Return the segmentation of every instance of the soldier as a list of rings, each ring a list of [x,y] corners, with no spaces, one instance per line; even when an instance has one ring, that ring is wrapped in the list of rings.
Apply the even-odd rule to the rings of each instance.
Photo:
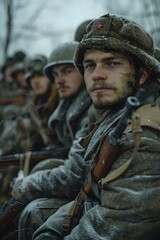
[[[56,84],[59,94],[61,100],[55,112],[54,111],[49,120],[49,124],[56,132],[63,145],[71,147],[73,141],[78,130],[79,130],[84,117],[87,114],[91,101],[84,84],[82,76],[77,71],[73,65],[73,57],[75,49],[78,43],[73,41],[69,42],[63,43],[59,45],[52,51],[49,64],[44,68],[44,72],[49,79]]]
[[[27,71],[25,77],[26,82],[28,87],[32,93],[28,95],[28,99],[26,104],[21,111],[15,114],[15,106],[13,109],[14,113],[5,120],[5,127],[1,135],[1,150],[3,155],[7,155],[17,153],[25,153],[29,151],[38,151],[45,147],[52,145],[56,142],[56,135],[53,130],[48,127],[48,119],[51,114],[57,105],[59,100],[58,92],[55,84],[51,83],[48,79],[43,73],[43,68],[47,63],[47,58],[42,55],[36,55],[29,58],[26,62],[27,67]],[[29,170],[32,168],[33,164],[28,165],[28,168],[24,167],[25,165],[25,160],[23,164],[19,164],[19,166],[13,166],[11,163],[9,167],[1,167],[3,177],[3,181],[1,181],[1,187],[0,198],[1,202],[3,202],[10,197],[10,190],[12,186],[13,182],[11,181],[16,177],[19,170],[25,170],[25,174],[28,174]],[[14,67],[12,74],[16,79],[17,74],[22,71],[24,74],[24,65],[17,63]],[[25,87],[22,89],[26,91]]]
[[[58,92],[55,84],[51,83],[48,79],[43,73],[43,68],[47,63],[47,58],[44,56],[39,54],[32,57],[26,58],[27,71],[25,77],[28,87],[31,89],[32,93],[29,99],[25,109],[18,120],[17,126],[18,132],[20,135],[20,145],[23,152],[30,151],[30,150],[35,151],[39,150],[47,146],[52,145],[56,141],[54,132],[48,127],[48,120],[51,114],[57,106],[59,99]]]
[[[2,68],[3,79],[2,80],[1,87],[3,90],[3,91],[2,95],[5,96],[10,94],[10,91],[14,91],[17,89],[17,85],[18,83],[15,78],[15,74],[19,72],[20,73],[25,73],[25,67],[23,62],[26,55],[25,53],[21,51],[17,51],[12,57],[8,57],[5,62]],[[25,85],[25,82],[23,78],[23,82]]]
[[[47,62],[47,58],[39,55],[34,58],[29,59],[27,64],[29,69],[32,64],[32,69],[27,70],[26,77],[26,81],[28,86],[31,86],[29,82],[33,80],[38,75],[37,79],[43,82],[42,89],[39,93],[34,88],[33,93],[33,97],[30,95],[28,95],[28,99],[25,105],[19,111],[17,115],[15,112],[15,107],[13,110],[14,112],[9,113],[9,117],[5,122],[6,127],[3,132],[1,136],[1,142],[2,140],[1,148],[3,154],[12,154],[16,152],[25,152],[31,150],[37,150],[41,148],[45,145],[41,136],[39,133],[40,129],[33,120],[34,118],[31,119],[31,110],[38,109],[36,113],[41,120],[39,120],[43,126],[42,128],[48,128],[47,123],[49,117],[53,110],[57,106],[58,100],[58,93],[55,84],[52,88],[50,81],[43,75],[42,70],[43,72],[43,67]],[[35,69],[34,66],[38,60],[39,66],[38,64],[39,69]],[[16,69],[13,73],[14,77],[16,73]],[[23,124],[27,122],[28,125]],[[28,120],[30,121],[26,121],[26,117]],[[46,81],[46,86],[44,83]],[[29,99],[32,98],[32,100]],[[8,110],[9,112],[9,107]],[[18,130],[18,135],[17,133]]]
[[[53,112],[49,119],[48,124],[50,128],[54,130],[57,136],[59,143],[56,144],[63,147],[69,150],[72,145],[74,139],[77,134],[81,128],[81,126],[90,106],[91,102],[90,98],[87,92],[81,75],[77,71],[73,65],[73,57],[77,42],[73,41],[70,42],[66,42],[59,45],[52,51],[50,57],[49,62],[44,68],[44,73],[53,84],[54,82],[59,92],[60,101],[57,107]],[[55,159],[46,161],[42,162],[35,167],[32,171],[36,171],[46,168],[53,168],[55,165]],[[77,101],[79,105],[77,106]]]
[[[1,129],[0,133],[2,133],[4,126],[4,107],[6,104],[6,98],[8,101],[8,95],[10,94],[11,86],[13,82],[13,79],[11,73],[12,68],[14,61],[12,57],[8,57],[5,62],[3,66],[2,67],[2,78],[0,82],[1,97],[0,98],[0,129]]]
[[[24,62],[18,62],[14,64],[12,68],[12,72],[11,74],[14,80],[17,84],[17,88],[23,89],[26,90],[26,96],[28,92],[27,89],[28,91],[28,86],[25,80],[25,72],[26,68]]]
[[[74,40],[80,42],[86,33],[86,28],[88,24],[93,20],[89,19],[87,20],[86,20],[79,24],[77,28],[76,29],[75,33],[74,34]]]
[[[49,124],[53,130],[57,133],[58,139],[61,145],[66,147],[66,148],[70,149],[69,154],[67,159],[60,159],[60,163],[65,162],[70,162],[72,158],[72,154],[76,154],[77,143],[77,139],[84,137],[88,132],[88,120],[87,113],[89,108],[91,104],[91,100],[86,90],[83,78],[77,70],[73,64],[73,58],[75,49],[78,43],[74,41],[59,44],[51,53],[49,63],[44,67],[44,72],[49,79],[56,84],[60,98],[60,101],[57,107],[53,112],[49,119]],[[32,201],[24,210],[21,215],[19,222],[19,239],[31,239],[33,232],[54,212],[62,205],[70,200],[68,196],[64,198],[60,199],[52,199],[52,193],[51,195],[44,191],[44,195],[36,195],[31,198],[27,202]],[[45,160],[40,163],[36,165],[32,172],[45,172],[48,174],[48,171],[54,175],[54,169],[57,164],[58,159],[48,159],[50,160]],[[17,191],[19,187],[15,186],[13,191]],[[37,173],[35,173],[29,176],[35,175],[36,178]],[[75,168],[77,163],[75,158]],[[52,170],[43,170],[45,169],[50,169]],[[25,224],[27,227],[23,228]],[[38,199],[34,201],[31,200],[37,199]],[[51,199],[46,199],[49,197]]]
[[[86,33],[86,28],[88,24],[92,21],[93,21],[93,19],[89,19],[87,20],[86,20],[79,24],[74,34],[74,40],[80,42],[83,38]],[[102,110],[97,109],[92,103],[92,106],[90,108],[88,113],[90,122],[89,125],[91,125],[95,122],[96,122],[101,111]]]
[[[10,150],[16,151],[15,152],[20,150],[19,145],[15,138],[16,134],[16,118],[20,115],[23,108],[27,101],[28,90],[29,91],[24,79],[25,69],[25,65],[23,61],[25,56],[25,54],[24,53],[19,51],[15,53],[12,59],[4,65],[4,70],[3,68],[4,76],[4,87],[2,83],[2,86],[3,90],[0,99],[0,103],[2,111],[3,125],[3,130],[1,134],[1,153],[3,154],[7,154],[11,153]]]
[[[17,93],[16,85],[12,76],[12,69],[15,62],[15,59],[12,57],[8,57],[2,67],[2,78],[0,86],[1,91],[0,102],[1,121],[1,132],[5,126],[4,122],[8,117],[10,114],[19,112],[19,109],[21,109],[21,102],[19,102],[19,98],[14,97]]]
[[[11,74],[12,72],[12,67],[14,63],[14,58],[12,57],[8,57],[5,62],[3,66],[2,67],[2,77],[1,88],[4,90],[12,89],[13,79]]]
[[[26,69],[25,63],[24,61],[26,57],[26,54],[25,53],[21,51],[17,51],[16,53],[15,51],[14,58],[14,63],[12,67],[11,74],[18,89],[20,88],[21,89],[26,90],[26,95],[27,93],[28,87],[24,77]]]
[[[94,105],[104,110],[104,114],[97,124],[94,132],[82,143],[86,148],[84,161],[79,161],[75,169],[75,161],[54,170],[54,176],[47,178],[48,183],[52,183],[52,187],[48,184],[48,192],[51,191],[53,196],[59,197],[68,196],[73,196],[73,189],[79,189],[80,182],[84,182],[88,169],[90,173],[87,180],[90,184],[93,196],[88,209],[84,208],[83,213],[77,225],[73,222],[75,227],[67,229],[64,220],[71,219],[72,211],[68,217],[69,212],[73,203],[63,206],[40,227],[34,234],[33,239],[39,240],[44,239],[87,239],[136,240],[143,239],[148,240],[159,239],[160,233],[160,209],[159,205],[160,189],[160,108],[157,104],[159,96],[158,92],[160,88],[159,75],[160,77],[160,64],[154,57],[154,47],[152,37],[139,25],[135,22],[122,16],[107,14],[93,21],[87,28],[87,33],[77,48],[74,59],[76,66],[82,74]],[[125,130],[120,141],[121,150],[106,173],[104,168],[105,156],[101,150],[105,151],[107,144],[106,137],[113,136],[113,133],[126,108],[124,104],[127,97],[135,94],[140,87],[144,87],[145,91],[141,96],[141,106],[137,111],[140,117],[142,130],[141,137],[136,140],[133,139],[141,130],[138,125],[137,132],[132,132],[130,124]],[[30,191],[28,187],[24,190],[28,180],[32,183],[30,178],[25,180],[19,190],[19,197],[23,199],[30,198],[37,189],[35,182]],[[100,167],[101,171],[95,179],[95,165],[101,153],[103,157]],[[133,153],[134,144],[140,143],[139,150]],[[89,203],[89,199],[84,200],[85,193],[83,195],[84,207]],[[114,145],[117,142],[110,139],[110,144]],[[43,181],[46,173],[40,173]],[[95,199],[98,204],[91,202]],[[105,174],[100,174],[103,169]],[[79,156],[75,156],[76,162]],[[91,158],[94,163],[91,165]]]

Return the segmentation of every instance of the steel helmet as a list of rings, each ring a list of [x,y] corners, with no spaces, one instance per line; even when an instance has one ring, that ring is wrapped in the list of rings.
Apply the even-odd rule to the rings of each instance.
[[[83,38],[86,33],[86,28],[88,24],[93,20],[91,19],[87,20],[86,20],[79,25],[78,26],[75,32],[74,39],[76,41],[80,42]]]
[[[51,53],[49,60],[49,62],[44,68],[44,74],[52,81],[54,81],[54,79],[51,73],[51,68],[52,70],[53,66],[62,64],[69,63],[73,64],[73,58],[75,50],[78,44],[78,42],[74,41],[69,41],[71,42],[67,42],[59,44]]]
[[[25,59],[26,69],[26,71],[25,78],[29,85],[30,85],[30,78],[36,74],[40,74],[40,75],[42,74],[43,76],[43,69],[44,67],[47,63],[48,62],[46,57],[44,55],[38,54],[32,57],[29,57]]]
[[[25,64],[22,62],[18,62],[14,64],[12,68],[12,74],[11,74],[13,78],[15,78],[17,73],[21,72],[25,73]]]

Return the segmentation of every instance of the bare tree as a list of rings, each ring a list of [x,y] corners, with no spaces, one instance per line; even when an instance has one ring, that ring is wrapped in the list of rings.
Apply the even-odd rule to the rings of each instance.
[[[13,1],[11,0],[12,1],[6,0],[7,1],[3,0],[3,3],[6,9],[7,18],[6,29],[7,29],[6,32],[7,30],[6,35],[6,40],[4,44],[4,58],[6,59],[7,54],[9,45],[11,40],[12,29],[13,17],[13,3],[12,5]]]
[[[72,24],[67,25],[67,19],[61,17],[63,17],[66,1],[66,0],[57,1],[49,0],[0,0],[0,16],[3,12],[4,18],[0,23],[2,27],[0,26],[2,30],[0,36],[0,64],[6,57],[6,56],[18,49],[18,42],[22,47],[22,48],[27,50],[30,54],[29,50],[34,48],[31,46],[36,46],[39,40],[46,42],[50,46],[56,45],[66,37],[71,36],[74,30]],[[108,12],[127,16],[133,19],[136,19],[136,21],[145,27],[147,31],[151,33],[154,39],[157,46],[160,46],[160,40],[159,35],[160,30],[159,23],[160,10],[158,4],[159,0],[140,0],[135,0],[131,8],[131,4],[130,0],[125,0],[121,1],[117,0],[112,1],[106,0],[101,0],[99,4],[102,6],[103,5],[104,14]],[[71,7],[74,6],[75,2],[81,2],[78,0],[70,0],[70,7],[71,11],[76,11],[78,10]],[[94,4],[97,0],[92,0],[93,4],[90,8],[90,12],[94,11]]]
[[[146,9],[142,15],[142,17],[145,21],[148,29],[151,34],[153,37],[156,45],[160,47],[160,24],[159,26],[160,14],[159,1],[157,0],[152,0],[152,4],[150,0],[144,0],[143,2],[143,6],[145,10]]]
[[[139,1],[139,0],[133,2],[131,8],[131,2],[130,0],[126,1],[123,0],[123,5],[122,2],[118,0],[114,0],[111,5],[110,1],[106,1],[105,6],[106,10],[111,12],[114,13],[127,16],[133,19],[136,19],[136,23],[137,22],[143,26],[152,36],[154,40],[156,45],[160,47],[160,24],[159,26],[160,15],[159,0],[143,0]]]
[[[20,12],[23,12],[25,17],[27,14],[25,10],[31,3],[30,1],[24,0],[18,1],[20,0],[0,0],[1,10],[1,12],[3,8],[3,18],[1,24],[4,31],[3,30],[3,35],[0,36],[1,48],[0,62],[4,62],[6,58],[9,54],[10,45],[13,44],[17,45],[16,44],[17,39],[21,39],[25,41],[29,39],[35,40],[43,35],[43,29],[42,31],[40,24],[38,27],[35,23],[37,20],[41,15],[46,8],[47,4],[47,1],[43,0],[39,0],[37,6],[35,3],[35,6],[32,12],[29,17],[28,21],[20,21],[22,20],[17,18]],[[47,33],[53,36],[53,32],[51,31],[46,31],[46,35]]]
[[[53,4],[52,0],[47,1],[45,0],[37,0],[32,1],[24,0],[0,0],[0,9],[4,8],[3,9],[3,16],[4,14],[3,22],[0,23],[5,31],[4,36],[0,35],[0,44],[1,42],[0,49],[1,54],[0,57],[0,63],[5,61],[6,58],[9,54],[13,48],[13,46],[17,48],[17,40],[23,42],[26,49],[27,42],[32,43],[37,40],[47,38],[54,39],[54,42],[58,42],[65,30],[60,31],[55,28],[54,27],[55,22],[53,21],[52,16],[55,9],[59,12],[60,10],[59,8],[61,5],[54,2]],[[44,13],[49,16],[47,20],[47,28],[43,27],[42,21],[43,20]],[[67,29],[68,32],[73,30],[71,29]]]

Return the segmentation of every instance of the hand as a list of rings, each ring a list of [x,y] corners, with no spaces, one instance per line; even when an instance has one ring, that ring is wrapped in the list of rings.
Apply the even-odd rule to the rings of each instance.
[[[19,188],[24,178],[24,173],[21,169],[18,173],[18,175],[16,179],[15,178],[15,183],[13,187],[13,189],[11,193],[14,198],[16,199],[20,199],[19,190]]]
[[[17,122],[17,126],[18,130],[22,131],[23,132],[24,131],[26,131],[24,132],[29,131],[31,124],[31,120],[28,118],[24,118],[22,119]]]
[[[17,179],[14,186],[12,191],[11,194],[16,200],[19,200],[20,199],[19,188],[23,180],[24,179]]]

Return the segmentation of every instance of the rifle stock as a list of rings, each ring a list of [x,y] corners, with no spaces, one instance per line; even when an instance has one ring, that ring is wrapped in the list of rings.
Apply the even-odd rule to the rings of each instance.
[[[140,93],[138,93],[137,96],[133,97],[129,97],[127,98],[126,107],[124,112],[116,127],[108,134],[108,136],[103,138],[101,146],[98,153],[97,152],[96,158],[91,167],[91,177],[92,179],[91,181],[90,177],[86,180],[70,209],[68,214],[64,220],[63,227],[64,232],[67,234],[71,231],[71,229],[77,225],[81,216],[83,202],[88,198],[92,197],[96,198],[92,192],[92,180],[98,184],[101,178],[102,178],[107,175],[107,174],[111,168],[113,163],[117,158],[120,152],[121,148],[120,141],[123,134],[123,132],[128,124],[129,124],[132,113],[140,106],[140,101],[139,103],[138,97],[140,97]]]
[[[19,95],[4,97],[1,97],[0,100],[0,106],[6,106],[4,105],[15,104],[13,103],[18,104],[24,104],[26,101],[27,95],[23,94],[19,94]]]
[[[16,233],[16,219],[18,218],[19,214],[23,209],[25,206],[25,204],[21,202],[16,200],[12,197],[1,207],[0,212],[0,227],[1,239],[7,240],[8,239],[14,239],[14,236]],[[54,148],[49,150],[36,152],[32,152],[31,159],[30,161],[32,166],[38,162],[47,158],[53,157],[57,157],[62,158],[67,157],[68,153],[68,149],[66,148],[58,147],[60,148]],[[0,159],[0,164],[5,165],[18,165],[20,160],[21,159],[20,154],[13,154],[15,155],[3,156]],[[16,237],[15,239],[17,239],[17,235]]]
[[[48,158],[63,158],[67,157],[69,149],[62,147],[57,147],[47,150],[31,152],[30,162],[32,166],[39,162],[40,161],[44,160]],[[24,159],[25,159],[27,153],[16,153],[18,154],[5,155],[1,155],[0,158],[0,165],[6,166],[13,165],[19,165],[20,161]]]

